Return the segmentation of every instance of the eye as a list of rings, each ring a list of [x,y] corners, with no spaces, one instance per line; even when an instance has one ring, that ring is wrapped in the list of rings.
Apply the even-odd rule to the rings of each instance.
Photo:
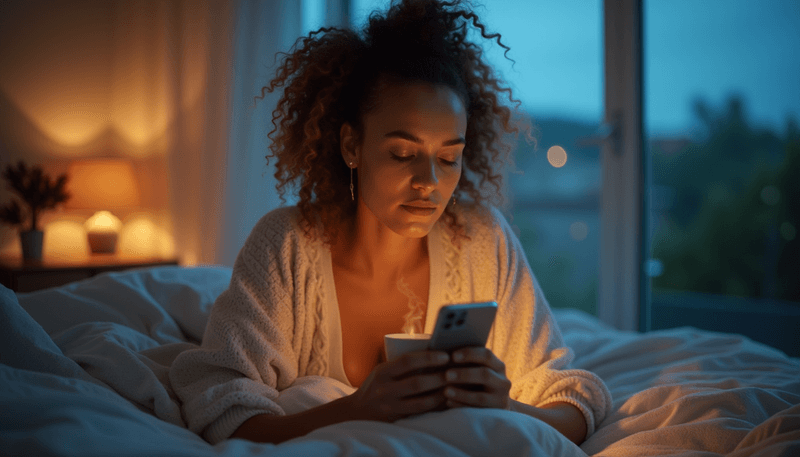
[[[409,153],[408,151],[393,151],[391,152],[390,152],[392,159],[393,159],[399,162],[407,162],[413,160],[414,157],[413,153]]]
[[[455,153],[448,153],[440,155],[438,160],[445,166],[454,167],[454,168],[460,165],[462,157],[460,151]]]

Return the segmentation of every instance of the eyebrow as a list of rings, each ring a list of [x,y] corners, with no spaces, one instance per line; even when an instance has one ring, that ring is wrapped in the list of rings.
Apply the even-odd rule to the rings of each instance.
[[[398,138],[420,144],[423,144],[423,140],[415,136],[408,132],[401,130],[396,130],[384,134],[385,138]],[[461,144],[465,144],[465,139],[461,137],[449,140],[442,143],[444,147],[457,145]]]

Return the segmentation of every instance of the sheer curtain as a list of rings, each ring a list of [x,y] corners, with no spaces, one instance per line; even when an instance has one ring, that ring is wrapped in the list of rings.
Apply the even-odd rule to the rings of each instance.
[[[233,73],[230,134],[228,145],[226,180],[226,191],[222,216],[222,229],[224,235],[218,244],[215,263],[231,265],[248,234],[260,217],[281,204],[275,189],[272,166],[268,167],[265,157],[269,151],[267,135],[271,128],[271,112],[277,102],[277,94],[268,94],[264,99],[256,100],[261,88],[269,82],[276,66],[276,52],[287,50],[301,33],[301,5],[300,1],[284,2],[271,2],[244,0],[238,4]]]
[[[170,27],[173,38],[176,67],[172,102],[179,113],[174,124],[174,141],[168,155],[167,169],[169,196],[169,213],[176,253],[185,264],[216,263],[218,241],[226,236],[222,223],[224,198],[227,186],[225,174],[227,158],[230,117],[230,89],[235,70],[232,66],[238,5],[234,2],[184,2],[175,5],[171,16],[177,27]]]
[[[79,0],[40,2],[19,0],[3,3],[8,14],[0,17],[0,93],[0,166],[20,160],[45,166],[45,171],[53,175],[66,172],[72,160],[114,156],[133,162],[141,194],[141,206],[118,214],[123,223],[118,252],[131,256],[177,256],[185,264],[232,264],[247,235],[260,216],[281,204],[274,189],[273,168],[266,165],[271,114],[278,97],[270,95],[254,104],[254,98],[274,74],[277,51],[288,51],[298,37],[325,24],[347,24],[349,7],[347,0],[269,0],[197,1],[189,0],[108,2],[104,0]],[[66,258],[86,258],[89,254],[83,224],[88,215],[67,209],[48,212],[42,220],[45,236],[45,254]],[[19,242],[15,228],[0,223],[0,254],[19,254]],[[11,197],[0,187],[0,205]]]
[[[282,2],[242,0],[237,5],[231,102],[231,118],[225,179],[226,189],[222,214],[221,236],[211,261],[226,265],[232,265],[239,250],[255,224],[263,215],[281,204],[275,188],[273,161],[268,167],[265,157],[269,151],[268,132],[272,129],[271,116],[280,94],[268,94],[262,99],[254,99],[273,76],[278,63],[276,52],[287,52],[299,37],[324,25],[345,26],[349,19],[349,0],[299,0]]]

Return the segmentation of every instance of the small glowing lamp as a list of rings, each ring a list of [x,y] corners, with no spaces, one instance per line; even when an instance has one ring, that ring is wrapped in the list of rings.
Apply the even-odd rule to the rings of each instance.
[[[116,252],[117,239],[122,226],[121,221],[108,210],[115,209],[133,208],[139,205],[139,192],[132,165],[129,161],[121,159],[97,159],[93,160],[80,160],[71,163],[69,169],[69,190],[72,196],[67,204],[67,208],[96,210],[97,212],[85,222],[89,246],[93,254],[112,254]]]

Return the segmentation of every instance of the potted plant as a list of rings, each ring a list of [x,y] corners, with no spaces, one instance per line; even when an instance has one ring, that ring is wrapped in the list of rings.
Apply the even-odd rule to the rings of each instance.
[[[21,160],[16,166],[9,164],[3,172],[2,176],[6,182],[7,188],[16,194],[22,204],[15,199],[5,206],[0,207],[0,221],[20,228],[20,237],[24,259],[30,259],[41,260],[42,256],[43,233],[39,228],[39,219],[42,212],[54,208],[59,204],[67,201],[71,195],[65,189],[68,178],[66,174],[62,174],[54,180],[44,173],[40,166],[29,167]]]

